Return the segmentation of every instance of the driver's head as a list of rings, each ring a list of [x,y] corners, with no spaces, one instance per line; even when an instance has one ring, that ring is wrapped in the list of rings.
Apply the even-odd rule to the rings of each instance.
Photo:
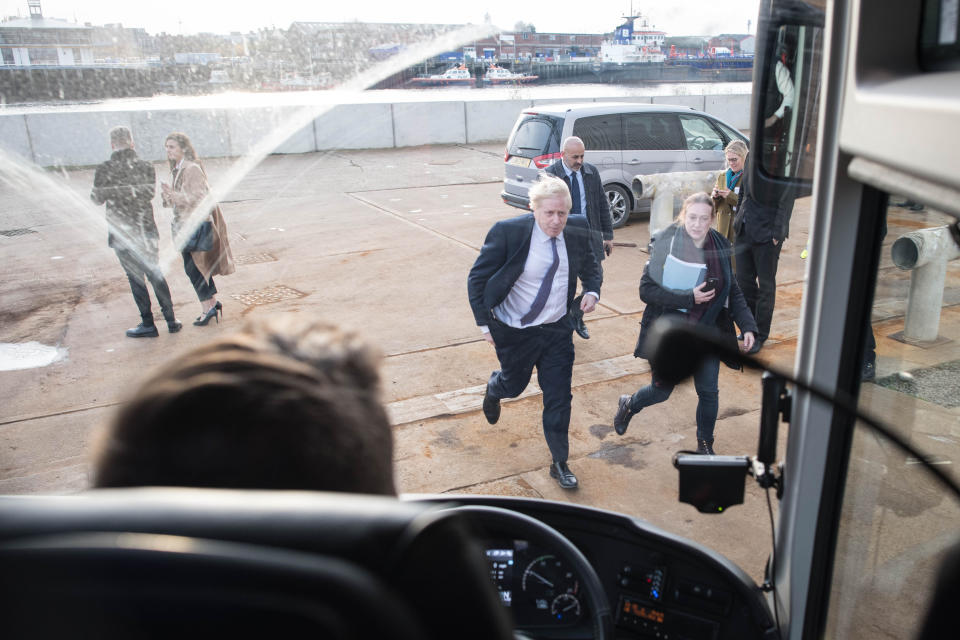
[[[132,399],[122,407],[102,438],[95,467],[95,487],[162,486],[323,490],[395,495],[392,461],[392,434],[386,411],[379,399],[378,355],[357,335],[303,316],[290,314],[253,322],[237,334],[208,343],[171,362],[149,377]]]

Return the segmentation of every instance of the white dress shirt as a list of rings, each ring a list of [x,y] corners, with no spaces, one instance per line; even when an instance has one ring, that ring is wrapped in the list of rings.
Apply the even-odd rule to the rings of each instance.
[[[556,243],[559,259],[559,266],[554,276],[549,295],[541,313],[528,324],[521,324],[521,318],[529,312],[543,280],[553,260],[550,238],[535,221],[533,227],[529,252],[522,273],[503,302],[494,309],[495,316],[503,323],[515,328],[523,328],[556,322],[567,314],[567,296],[569,265],[563,233],[558,236]]]

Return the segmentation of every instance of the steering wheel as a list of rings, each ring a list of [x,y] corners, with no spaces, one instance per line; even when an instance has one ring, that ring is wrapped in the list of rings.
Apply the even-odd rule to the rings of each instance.
[[[705,148],[706,139],[702,136],[696,136],[690,140],[690,145],[691,149],[696,150],[701,150]]]
[[[557,552],[564,561],[571,564],[584,586],[584,592],[591,615],[594,640],[608,640],[611,636],[611,612],[607,598],[597,573],[581,551],[557,530],[530,516],[498,507],[468,505],[450,508],[449,511],[466,515],[468,520],[477,528],[488,528],[506,532],[513,536],[525,538],[539,545]],[[514,638],[518,640],[526,639],[531,637],[520,631],[514,630]]]

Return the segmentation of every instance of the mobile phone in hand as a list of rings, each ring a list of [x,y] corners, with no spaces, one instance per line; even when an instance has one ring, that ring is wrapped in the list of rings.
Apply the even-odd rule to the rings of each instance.
[[[719,278],[713,277],[708,277],[706,280],[706,284],[702,290],[704,292],[708,292],[714,290],[717,286],[719,282]]]

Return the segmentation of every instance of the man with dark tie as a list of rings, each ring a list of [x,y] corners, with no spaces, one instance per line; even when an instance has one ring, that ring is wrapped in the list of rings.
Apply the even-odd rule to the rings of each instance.
[[[602,279],[599,262],[590,246],[591,236],[585,218],[568,217],[572,199],[564,181],[544,174],[530,189],[532,213],[497,222],[489,232],[468,277],[469,300],[477,323],[489,343],[494,346],[501,368],[489,377],[482,410],[490,424],[496,423],[500,415],[500,399],[518,397],[526,387],[536,366],[543,397],[543,432],[552,457],[550,475],[565,489],[577,488],[578,480],[568,466],[568,432],[572,402],[571,385],[574,351],[571,321],[567,314],[573,306],[578,277],[583,284],[584,293],[578,307],[584,313],[592,313],[598,300]]]
[[[570,218],[579,217],[585,219],[591,231],[591,246],[602,269],[602,261],[612,253],[613,245],[612,219],[607,198],[605,194],[599,173],[595,166],[584,162],[585,146],[580,137],[570,136],[563,141],[560,160],[553,163],[546,171],[564,180],[570,190],[572,202],[570,214]],[[590,338],[581,315],[573,312],[577,323],[574,328],[582,338]]]

